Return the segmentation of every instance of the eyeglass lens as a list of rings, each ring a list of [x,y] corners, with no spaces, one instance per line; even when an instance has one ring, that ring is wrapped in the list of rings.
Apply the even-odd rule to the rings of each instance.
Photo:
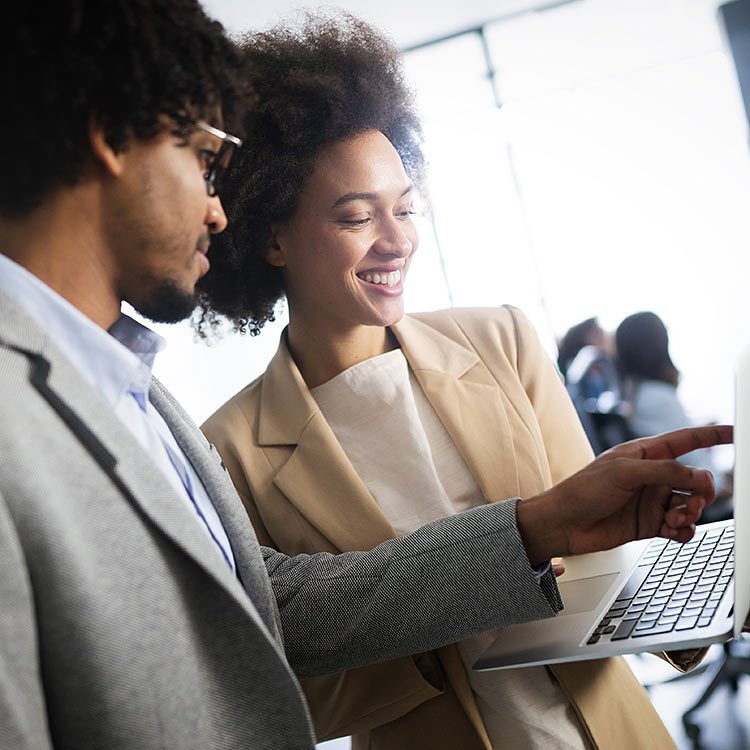
[[[220,189],[222,180],[226,173],[235,152],[235,144],[229,141],[224,141],[205,174],[205,179],[208,192],[210,196],[216,195]]]

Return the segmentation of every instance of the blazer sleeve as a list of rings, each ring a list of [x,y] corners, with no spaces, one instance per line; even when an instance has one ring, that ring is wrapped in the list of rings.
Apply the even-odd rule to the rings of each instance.
[[[288,661],[301,677],[326,674],[400,656],[432,650],[479,633],[554,615],[562,606],[552,572],[536,578],[515,523],[517,498],[498,503],[479,507],[431,523],[406,536],[386,541],[368,552],[326,553],[289,557],[267,547],[264,551],[266,566],[280,612]]]
[[[0,577],[0,599],[2,606],[0,613],[0,641],[2,648],[0,655],[0,747],[18,750],[52,750],[49,734],[38,653],[37,632],[32,589],[20,541],[6,504],[0,494],[0,567],[4,573]]]

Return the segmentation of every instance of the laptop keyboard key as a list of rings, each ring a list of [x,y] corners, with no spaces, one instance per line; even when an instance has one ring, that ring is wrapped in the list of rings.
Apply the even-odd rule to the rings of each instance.
[[[605,616],[607,618],[618,618],[625,614],[627,608],[623,607],[618,607],[616,608],[614,607],[608,611]]]
[[[684,630],[691,629],[695,627],[698,620],[698,615],[693,616],[681,618],[674,628],[678,631]]]
[[[647,578],[648,573],[647,569],[638,567],[634,570],[626,584],[621,590],[617,598],[617,601],[624,600],[632,600],[635,596]]]
[[[598,636],[613,633],[617,627],[615,625],[611,625],[601,626],[597,627],[593,634]]]
[[[623,620],[613,634],[611,638],[612,641],[629,638],[635,627],[637,622],[636,618],[631,620]]]
[[[671,615],[663,615],[658,621],[663,624],[666,623],[675,623],[679,618],[679,614],[675,614]]]
[[[667,624],[661,625],[657,623],[651,629],[638,630],[638,627],[633,634],[633,637],[640,637],[667,633],[672,631],[674,627],[674,624]]]

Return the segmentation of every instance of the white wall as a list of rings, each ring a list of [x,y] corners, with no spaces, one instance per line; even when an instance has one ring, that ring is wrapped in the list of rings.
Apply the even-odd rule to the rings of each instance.
[[[247,30],[264,28],[287,17],[298,9],[322,7],[338,7],[361,17],[392,36],[401,47],[409,46],[477,25],[498,17],[516,13],[535,6],[552,4],[558,0],[467,0],[460,2],[453,0],[380,0],[342,0],[334,3],[302,2],[295,0],[262,1],[250,3],[245,0],[203,0],[203,4],[208,13],[220,20],[231,33],[241,33]]]

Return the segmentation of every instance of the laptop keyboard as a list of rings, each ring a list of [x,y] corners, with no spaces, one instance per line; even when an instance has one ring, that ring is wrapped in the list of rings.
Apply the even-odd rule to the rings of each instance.
[[[698,529],[693,539],[685,544],[656,538],[649,546],[616,600],[587,642],[593,644],[602,641],[613,641],[654,635],[709,626],[732,577],[734,565],[734,526],[703,531]]]

